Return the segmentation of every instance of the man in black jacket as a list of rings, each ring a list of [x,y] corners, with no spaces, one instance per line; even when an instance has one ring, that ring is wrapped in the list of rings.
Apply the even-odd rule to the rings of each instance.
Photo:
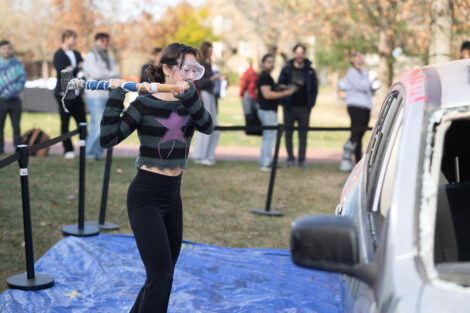
[[[292,141],[293,131],[289,129],[293,127],[296,120],[300,128],[307,128],[309,124],[310,113],[312,108],[315,104],[318,91],[318,79],[315,71],[311,66],[311,62],[306,57],[306,48],[303,44],[298,44],[293,48],[294,58],[287,63],[283,68],[280,74],[278,82],[280,86],[285,86],[293,84],[297,86],[298,90],[292,95],[281,99],[280,101],[284,108],[284,122],[286,129],[286,147],[288,155],[288,159],[286,163],[287,168],[295,164]],[[299,139],[298,166],[303,168],[307,167],[305,160],[307,141],[307,130],[299,130]]]
[[[73,72],[73,76],[76,77],[83,63],[83,59],[78,51],[73,50],[77,42],[77,33],[72,30],[65,30],[62,35],[62,45],[55,53],[53,59],[53,64],[57,73],[57,82],[54,93],[58,104],[61,121],[61,134],[67,133],[69,130],[69,125],[70,115],[72,115],[76,122],[78,127],[78,123],[86,122],[85,107],[82,97],[79,91],[75,91],[76,97],[70,100],[65,100],[65,105],[69,113],[66,113],[63,108],[61,101],[64,93],[61,89],[61,71],[64,69],[71,69]],[[64,151],[64,157],[71,160],[75,155],[73,150],[73,146],[70,139],[63,141]]]

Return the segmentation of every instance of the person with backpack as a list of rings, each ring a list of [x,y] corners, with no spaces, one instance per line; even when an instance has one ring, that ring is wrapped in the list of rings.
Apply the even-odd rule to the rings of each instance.
[[[245,123],[247,127],[254,126],[261,126],[261,122],[257,116],[258,104],[257,100],[258,98],[258,82],[259,74],[253,69],[251,60],[249,60],[248,67],[241,77],[240,80],[239,96],[241,97],[242,101],[242,105],[245,118]],[[261,136],[263,131],[254,130],[245,130],[246,135],[254,135]]]

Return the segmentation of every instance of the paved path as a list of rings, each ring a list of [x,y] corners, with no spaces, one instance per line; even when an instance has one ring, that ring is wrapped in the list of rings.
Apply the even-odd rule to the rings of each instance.
[[[256,147],[217,147],[216,152],[216,160],[256,160],[259,158],[260,148]],[[315,161],[338,162],[341,160],[342,152],[341,148],[307,148],[307,161],[310,162]],[[138,154],[138,144],[121,143],[114,148],[113,153],[114,156],[136,157]],[[61,143],[59,143],[50,147],[49,153],[54,154],[59,154],[63,153],[63,148]],[[5,153],[11,153],[14,151],[11,139],[5,139]],[[287,159],[287,154],[284,148],[281,148],[279,158],[283,160]],[[78,155],[79,151],[78,143],[74,143],[75,151]]]

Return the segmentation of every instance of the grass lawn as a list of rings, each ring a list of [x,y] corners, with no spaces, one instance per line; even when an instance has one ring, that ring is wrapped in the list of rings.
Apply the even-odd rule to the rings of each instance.
[[[232,247],[259,247],[288,249],[290,226],[293,220],[299,216],[314,213],[333,213],[347,174],[338,171],[338,163],[317,163],[306,169],[283,169],[278,172],[272,204],[273,209],[282,210],[284,217],[270,217],[254,215],[250,211],[254,208],[264,208],[269,178],[269,173],[259,171],[257,162],[241,161],[219,161],[216,166],[210,168],[198,166],[191,162],[183,175],[182,192],[184,212],[184,239],[192,241]],[[45,158],[32,157],[29,166],[30,191],[35,261],[63,237],[61,229],[65,225],[77,223],[78,191],[78,158],[74,160],[65,160],[56,154]],[[6,290],[6,278],[25,271],[25,258],[20,185],[17,165],[13,164],[0,171],[0,291]],[[134,159],[126,158],[114,158],[113,163],[106,220],[120,225],[119,233],[131,233],[126,213],[126,196],[128,185],[135,174]],[[87,162],[86,179],[86,220],[98,220],[104,166],[104,162]]]
[[[349,118],[346,110],[346,106],[342,101],[338,100],[328,86],[320,88],[320,93],[316,105],[313,109],[311,114],[310,125],[320,127],[349,127]],[[220,125],[224,126],[245,125],[241,102],[238,96],[238,86],[233,86],[229,88],[227,97],[219,100],[219,121]],[[60,135],[60,122],[59,115],[55,113],[36,113],[26,112],[22,114],[21,129],[22,133],[33,127],[41,127],[51,138]],[[350,135],[346,132],[309,132],[308,143],[308,147],[325,148],[341,148]],[[228,147],[259,147],[261,142],[260,137],[252,136],[247,136],[242,132],[223,132],[220,137],[219,146]],[[6,121],[5,134],[6,138],[12,139],[12,129],[9,121]],[[129,143],[138,143],[137,133],[134,133],[123,142]],[[279,121],[283,121],[282,110],[279,108]],[[294,133],[294,145],[297,146],[297,135]],[[70,130],[75,129],[75,123],[71,121]],[[364,144],[368,136],[368,132],[364,137]],[[78,137],[75,137],[71,140],[78,141]],[[284,139],[281,144],[284,145]]]

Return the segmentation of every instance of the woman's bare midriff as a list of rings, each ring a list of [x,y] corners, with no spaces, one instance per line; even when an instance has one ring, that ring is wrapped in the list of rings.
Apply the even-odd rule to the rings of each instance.
[[[182,172],[183,171],[182,167],[178,167],[174,169],[167,169],[169,168],[164,169],[160,169],[156,167],[149,167],[145,165],[141,165],[143,166],[140,166],[140,169],[152,172],[163,175],[168,176],[179,176]]]

